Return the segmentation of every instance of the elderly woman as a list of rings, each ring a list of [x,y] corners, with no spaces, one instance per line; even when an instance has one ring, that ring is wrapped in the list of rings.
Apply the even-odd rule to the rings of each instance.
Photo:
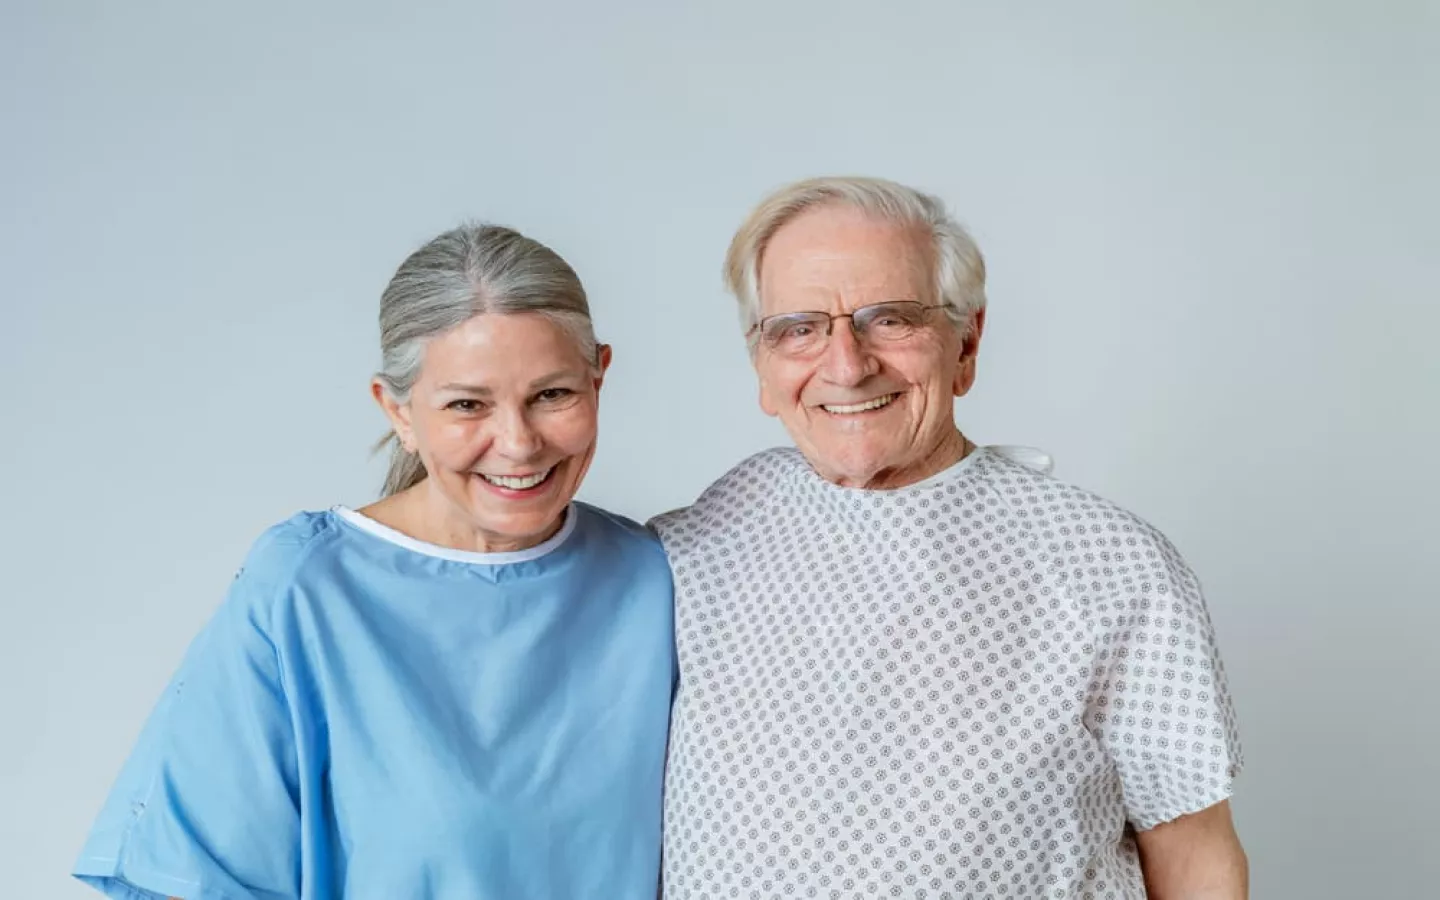
[[[886,180],[822,179],[791,185],[763,202],[734,237],[727,263],[728,285],[738,298],[766,413],[780,418],[798,448],[763,451],[722,477],[691,507],[655,520],[675,572],[680,672],[666,784],[665,894],[675,900],[715,897],[1107,898],[1244,897],[1247,867],[1226,804],[1240,760],[1229,697],[1199,583],[1169,542],[1154,528],[1114,504],[974,444],[955,426],[953,401],[972,388],[984,318],[984,268],[978,249],[935,199]]]
[[[267,531],[254,547],[222,606],[190,650],[145,728],[89,838],[74,874],[113,898],[254,898],[646,898],[655,897],[659,863],[661,779],[673,674],[671,577],[658,541],[634,523],[573,500],[596,449],[598,395],[611,350],[595,343],[584,289],[571,268],[547,247],[506,228],[476,225],[442,234],[404,261],[382,297],[380,319],[384,365],[371,390],[393,425],[393,460],[383,500],[364,508],[301,513]]]

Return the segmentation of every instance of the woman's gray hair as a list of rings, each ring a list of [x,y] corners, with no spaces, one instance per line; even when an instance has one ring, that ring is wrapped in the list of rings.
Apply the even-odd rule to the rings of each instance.
[[[856,177],[825,177],[799,181],[781,188],[762,200],[734,235],[726,257],[724,272],[726,286],[738,301],[742,327],[747,334],[762,319],[759,291],[760,264],[769,242],[780,228],[809,209],[839,205],[855,208],[875,218],[921,229],[930,235],[935,255],[935,294],[951,323],[964,332],[975,314],[985,308],[985,264],[981,252],[966,230],[950,217],[940,199],[890,180]]]
[[[550,248],[509,228],[476,222],[443,233],[410,255],[401,265],[382,294],[379,318],[383,368],[375,377],[396,403],[406,403],[420,371],[427,342],[481,314],[541,313],[571,333],[584,356],[598,366],[597,346],[585,290],[571,266]],[[383,490],[385,497],[405,490],[427,477],[418,454],[407,452],[392,431],[380,444],[391,443],[391,459]]]

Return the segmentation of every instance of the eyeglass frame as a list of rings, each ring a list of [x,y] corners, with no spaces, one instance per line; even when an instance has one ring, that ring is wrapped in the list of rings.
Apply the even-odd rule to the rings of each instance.
[[[850,319],[852,335],[860,342],[864,341],[863,334],[855,329],[855,316],[875,308],[897,304],[912,304],[919,307],[924,315],[933,310],[945,308],[945,304],[925,304],[917,300],[886,300],[859,307],[847,313],[833,315],[820,311],[797,311],[773,314],[760,319],[746,332],[746,339],[755,346],[764,345],[763,332],[765,324],[778,318],[790,316],[805,316],[818,317],[825,317],[827,321],[824,334],[825,342],[821,349],[827,347],[834,331],[834,324],[837,319]]]

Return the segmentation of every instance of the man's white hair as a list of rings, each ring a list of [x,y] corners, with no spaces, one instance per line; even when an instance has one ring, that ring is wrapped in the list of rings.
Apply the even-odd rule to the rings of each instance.
[[[849,206],[876,218],[921,230],[929,235],[934,251],[935,296],[951,322],[964,333],[974,315],[985,307],[985,266],[982,254],[970,235],[947,214],[943,202],[933,196],[889,180],[860,177],[822,177],[787,184],[764,199],[752,212],[733,237],[726,258],[724,274],[727,288],[737,298],[743,330],[747,333],[762,319],[759,291],[760,265],[769,242],[780,228],[806,211],[827,206]]]

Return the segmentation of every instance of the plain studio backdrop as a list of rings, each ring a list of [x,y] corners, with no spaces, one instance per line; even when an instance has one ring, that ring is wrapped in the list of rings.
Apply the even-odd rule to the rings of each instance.
[[[1058,474],[1130,507],[1169,533],[1203,578],[1236,698],[1248,763],[1234,802],[1258,897],[1419,897],[1440,884],[1440,684],[1437,550],[1440,290],[1440,12],[1434,2],[905,3],[731,0],[725,4],[542,2],[213,4],[5,1],[0,14],[0,249],[4,386],[0,791],[11,811],[0,824],[5,897],[88,897],[65,873],[154,700],[260,530],[297,510],[372,500],[383,468],[367,451],[383,430],[366,388],[377,361],[377,297],[400,260],[429,237],[467,217],[512,224],[557,248],[580,272],[616,361],[603,393],[600,449],[581,496],[639,519],[685,503],[743,456],[786,439],[762,412],[719,267],[730,233],[767,189],[817,173],[883,175],[939,193],[975,235],[990,263],[990,315],[976,391],[956,405],[960,424],[977,442],[1038,445],[1057,457]]]

